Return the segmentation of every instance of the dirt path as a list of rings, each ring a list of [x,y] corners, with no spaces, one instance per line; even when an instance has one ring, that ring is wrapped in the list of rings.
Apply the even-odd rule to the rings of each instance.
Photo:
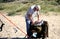
[[[41,21],[43,19],[47,21],[48,21],[49,27],[49,39],[60,39],[60,15],[54,16],[56,15],[52,15],[46,16],[47,15],[42,15],[41,17]],[[0,32],[0,38],[3,37],[22,37],[22,38],[26,35],[24,34],[20,31],[9,22],[2,16],[0,14],[0,18],[5,24],[3,28],[3,30],[4,31]],[[7,17],[11,20],[13,20],[11,21],[17,25],[17,27],[18,27],[24,31],[26,34],[26,30],[25,21],[24,17],[19,15],[13,16],[8,16],[4,15]],[[15,34],[15,29],[17,29],[18,30]]]

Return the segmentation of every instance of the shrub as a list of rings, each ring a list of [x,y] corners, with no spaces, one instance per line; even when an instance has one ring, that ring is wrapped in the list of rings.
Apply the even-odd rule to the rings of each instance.
[[[8,16],[11,16],[16,15],[16,12],[14,11],[10,12],[8,12]]]

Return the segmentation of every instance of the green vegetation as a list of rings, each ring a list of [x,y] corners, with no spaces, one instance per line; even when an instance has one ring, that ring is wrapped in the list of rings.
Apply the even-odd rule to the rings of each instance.
[[[35,2],[27,2],[27,3],[16,2],[15,0],[14,2],[0,3],[0,11],[4,11],[4,12],[7,12],[10,17],[11,15],[16,15],[17,13],[20,13],[21,14],[22,13],[22,15],[25,14],[26,11],[28,10],[29,7],[34,4],[39,4],[41,6],[41,11],[39,12],[46,13],[46,12],[51,12],[52,11],[52,12],[60,12],[60,5],[57,2],[54,1],[42,1],[40,0],[40,1],[37,1],[35,0]],[[31,0],[30,0],[31,1]],[[23,13],[22,12],[23,12]]]

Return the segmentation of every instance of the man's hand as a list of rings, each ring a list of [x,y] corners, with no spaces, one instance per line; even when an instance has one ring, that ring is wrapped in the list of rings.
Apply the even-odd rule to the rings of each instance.
[[[34,22],[36,23],[41,22],[38,20],[36,21]]]
[[[32,25],[36,24],[34,23],[36,22],[32,22]]]

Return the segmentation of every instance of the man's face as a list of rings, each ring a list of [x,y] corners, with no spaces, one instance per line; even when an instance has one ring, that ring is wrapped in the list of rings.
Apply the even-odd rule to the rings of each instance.
[[[34,7],[33,11],[34,10],[35,11],[39,11],[39,8],[38,7]]]

